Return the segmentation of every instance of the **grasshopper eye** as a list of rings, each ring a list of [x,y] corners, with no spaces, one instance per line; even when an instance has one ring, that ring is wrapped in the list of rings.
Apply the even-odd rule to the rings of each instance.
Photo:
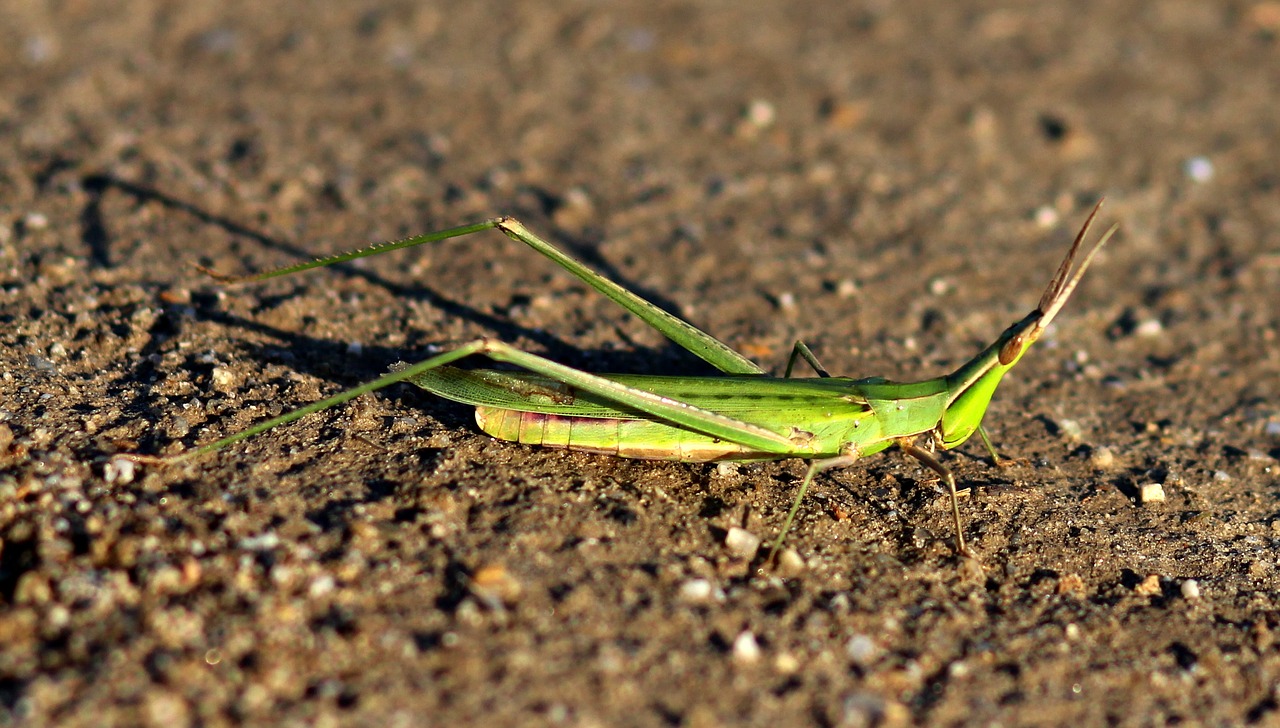
[[[999,363],[1003,366],[1008,366],[1014,361],[1023,349],[1023,334],[1020,333],[1012,338],[1001,347],[998,357]]]

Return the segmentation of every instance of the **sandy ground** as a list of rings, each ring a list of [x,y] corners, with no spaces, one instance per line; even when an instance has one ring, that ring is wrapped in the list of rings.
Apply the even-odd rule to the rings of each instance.
[[[1273,724],[1279,719],[1280,365],[1280,4],[1272,1],[1020,3],[853,2],[724,3],[32,3],[0,2],[0,724],[333,724],[780,725]],[[177,453],[483,334],[588,370],[696,374],[708,370],[570,277],[495,233],[256,285],[221,287],[192,267],[253,271],[376,241],[511,213],[627,286],[686,316],[777,373],[799,337],[837,374],[913,379],[947,373],[1030,309],[1090,206],[1105,195],[1104,221],[1123,226],[1051,331],[998,392],[986,423],[1015,466],[994,469],[975,443],[946,458],[971,493],[961,508],[982,568],[952,555],[947,501],[936,478],[896,452],[822,477],[802,509],[783,571],[726,536],[738,527],[763,540],[776,534],[804,470],[799,461],[734,466],[641,462],[500,443],[477,432],[469,411],[400,384],[183,466],[117,468],[114,452]]]

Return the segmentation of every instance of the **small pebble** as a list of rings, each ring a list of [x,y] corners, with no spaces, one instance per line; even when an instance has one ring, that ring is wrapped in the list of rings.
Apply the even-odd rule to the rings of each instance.
[[[875,642],[870,636],[859,634],[852,637],[845,643],[845,652],[849,659],[854,663],[860,666],[868,665],[878,657],[879,649]]]
[[[722,477],[735,475],[742,471],[740,463],[729,461],[723,461],[718,463],[717,463],[715,467],[717,475]]]
[[[1143,503],[1155,503],[1164,502],[1166,498],[1163,485],[1159,483],[1149,483],[1142,486],[1140,492],[1140,501]]]
[[[502,564],[491,564],[480,567],[471,577],[471,591],[487,605],[491,608],[495,608],[504,604],[512,605],[518,602],[522,593],[522,586],[518,579]]]
[[[1180,590],[1183,597],[1188,600],[1200,599],[1201,593],[1197,580],[1193,579],[1187,579],[1182,582],[1180,586]]]
[[[136,462],[124,457],[114,457],[109,460],[104,468],[104,479],[108,485],[126,485],[134,481],[136,473]]]
[[[211,379],[214,386],[218,391],[226,392],[234,390],[237,384],[237,378],[233,371],[226,367],[217,366],[212,369],[211,375]]]
[[[790,675],[798,672],[801,667],[800,661],[793,654],[784,652],[776,656],[774,662],[774,668],[780,673],[786,675]]]
[[[1109,448],[1105,447],[1100,447],[1092,451],[1090,460],[1093,467],[1104,470],[1110,470],[1116,465],[1116,458],[1113,451]]]
[[[761,543],[760,538],[749,531],[738,527],[733,527],[728,530],[725,539],[725,545],[733,555],[748,560],[754,558]]]
[[[743,630],[734,640],[732,648],[733,658],[740,663],[748,664],[756,662],[760,659],[762,651],[758,642],[753,633],[748,630]]]
[[[1197,156],[1189,159],[1184,163],[1184,171],[1188,178],[1197,183],[1203,183],[1209,181],[1213,177],[1215,172],[1213,163],[1207,157],[1201,156]]]
[[[776,109],[773,104],[765,100],[758,99],[752,101],[748,106],[745,113],[745,117],[748,122],[754,126],[761,129],[769,127],[776,121],[777,114]]]
[[[697,604],[711,601],[715,596],[716,590],[715,586],[710,580],[701,578],[694,578],[683,583],[679,589],[679,599],[684,602]]]
[[[1038,208],[1034,214],[1034,220],[1037,226],[1043,229],[1048,229],[1057,225],[1060,220],[1060,214],[1052,207],[1046,205]]]
[[[1066,437],[1074,442],[1080,442],[1083,438],[1083,428],[1077,421],[1070,419],[1060,419],[1057,423],[1059,428]]]
[[[777,571],[780,576],[787,577],[793,577],[797,576],[805,571],[807,565],[799,552],[791,548],[786,548],[779,552],[777,560]]]
[[[1163,331],[1163,326],[1159,319],[1149,318],[1138,323],[1134,330],[1135,335],[1142,338],[1152,338],[1160,336]]]
[[[1264,428],[1264,431],[1267,435],[1275,437],[1280,437],[1280,420],[1269,420]]]
[[[1134,592],[1139,595],[1146,596],[1156,596],[1162,593],[1159,576],[1155,574],[1150,574],[1134,588]]]
[[[308,597],[315,599],[325,596],[333,591],[336,586],[336,581],[331,575],[325,574],[314,579],[310,584],[308,590]]]

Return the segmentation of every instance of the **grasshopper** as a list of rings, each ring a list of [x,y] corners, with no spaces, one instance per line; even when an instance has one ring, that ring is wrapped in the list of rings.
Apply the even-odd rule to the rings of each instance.
[[[693,462],[805,459],[810,463],[770,554],[778,551],[814,478],[825,470],[849,466],[862,458],[895,446],[937,474],[947,485],[958,553],[972,556],[965,541],[954,476],[933,451],[955,449],[977,432],[996,463],[1000,459],[981,423],[998,383],[1042,334],[1071,295],[1096,253],[1118,229],[1113,225],[1075,265],[1082,243],[1102,203],[1097,203],[1035,308],[953,373],[918,382],[896,382],[880,377],[856,379],[831,376],[802,341],[795,342],[783,377],[774,377],[721,341],[589,269],[509,217],[406,238],[240,278],[212,275],[228,283],[254,282],[388,252],[496,229],[547,257],[722,373],[713,377],[587,373],[489,338],[480,338],[414,364],[400,366],[387,375],[174,457],[137,459],[172,463],[215,451],[281,425],[405,380],[441,397],[474,406],[479,429],[501,440],[639,459]],[[477,354],[524,370],[458,369],[452,363]],[[817,377],[791,377],[798,358],[813,368]]]

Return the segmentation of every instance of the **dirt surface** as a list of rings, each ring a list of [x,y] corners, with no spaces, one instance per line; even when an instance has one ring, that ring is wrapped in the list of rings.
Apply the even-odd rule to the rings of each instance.
[[[10,1],[0,25],[0,676],[0,724],[553,724],[574,725],[1229,724],[1279,721],[1280,363],[1280,5],[1275,2],[993,3],[880,2],[684,3],[24,3]],[[708,369],[537,256],[494,233],[256,285],[221,288],[192,267],[244,272],[505,212],[779,373],[794,338],[805,339],[834,373],[909,379],[945,374],[1030,309],[1090,206],[1105,195],[1104,222],[1123,226],[1050,332],[999,390],[986,422],[1014,466],[994,469],[975,441],[946,459],[972,493],[961,508],[982,568],[952,555],[947,501],[935,478],[895,452],[820,478],[788,542],[794,552],[776,569],[727,534],[776,535],[804,469],[800,461],[734,466],[638,462],[495,442],[477,431],[468,410],[400,385],[183,466],[122,468],[113,453],[177,453],[483,334],[595,371],[706,374]]]

